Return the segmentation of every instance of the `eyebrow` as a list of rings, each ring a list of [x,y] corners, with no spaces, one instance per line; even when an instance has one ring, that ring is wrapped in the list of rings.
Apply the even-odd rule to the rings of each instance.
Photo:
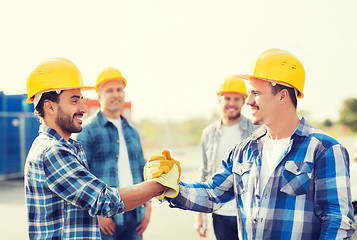
[[[262,92],[258,90],[249,90],[248,93],[250,93],[261,94]]]
[[[83,96],[76,95],[72,95],[74,96],[71,96],[71,98],[82,99],[83,99]]]

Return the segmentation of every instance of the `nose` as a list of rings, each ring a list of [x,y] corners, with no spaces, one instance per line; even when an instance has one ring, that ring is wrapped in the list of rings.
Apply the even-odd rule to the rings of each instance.
[[[83,114],[87,112],[88,110],[86,106],[83,101],[83,100],[82,98],[80,104],[79,109]]]
[[[255,101],[251,93],[248,93],[248,96],[245,102],[246,104],[250,106],[254,104],[255,102]]]

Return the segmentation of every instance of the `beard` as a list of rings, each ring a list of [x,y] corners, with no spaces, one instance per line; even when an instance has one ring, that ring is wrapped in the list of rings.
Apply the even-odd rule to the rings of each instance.
[[[240,111],[238,112],[234,115],[229,115],[224,111],[223,110],[223,115],[225,119],[227,119],[231,121],[239,119],[241,117],[241,113]]]
[[[81,126],[77,126],[75,125],[73,120],[76,115],[84,116],[83,115],[82,113],[77,113],[72,116],[71,116],[67,113],[64,112],[60,106],[59,105],[58,111],[58,115],[56,121],[56,123],[60,128],[63,132],[71,134],[72,133],[77,133],[81,132],[82,128]]]

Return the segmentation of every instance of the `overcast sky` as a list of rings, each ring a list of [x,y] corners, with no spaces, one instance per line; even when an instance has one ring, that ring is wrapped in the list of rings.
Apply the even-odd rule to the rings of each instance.
[[[251,63],[261,52],[270,48],[279,48],[290,51],[300,59],[306,70],[305,96],[298,104],[298,109],[310,112],[310,118],[315,120],[338,119],[343,100],[349,97],[357,97],[357,23],[357,0],[302,0],[298,1],[282,0],[256,1],[230,0],[120,0],[113,1],[73,0],[52,1],[46,0],[0,0],[0,24],[1,28],[0,49],[1,73],[0,90],[8,94],[19,94],[26,93],[26,78],[37,63],[48,57],[65,57],[75,63],[81,71],[86,84],[94,85],[98,75],[104,68],[111,66],[119,69],[128,82],[126,93],[127,100],[132,101],[132,117],[134,121],[146,118],[160,120],[180,120],[199,116],[208,117],[218,110],[216,91],[225,78],[232,75],[248,73]],[[96,98],[95,92],[85,92],[84,97]]]

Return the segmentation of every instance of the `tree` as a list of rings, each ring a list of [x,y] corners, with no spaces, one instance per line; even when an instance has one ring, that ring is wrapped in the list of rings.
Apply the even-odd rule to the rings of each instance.
[[[340,112],[340,122],[344,125],[349,126],[352,131],[357,132],[357,98],[349,98],[344,101],[342,109]]]

